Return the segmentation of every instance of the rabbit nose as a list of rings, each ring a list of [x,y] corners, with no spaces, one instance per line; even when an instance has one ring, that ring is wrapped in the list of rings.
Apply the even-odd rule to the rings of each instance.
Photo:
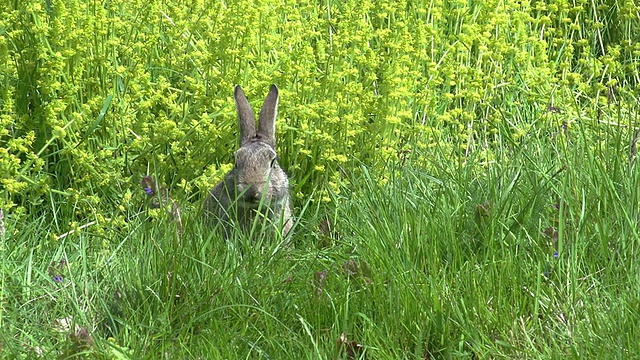
[[[249,201],[259,201],[261,198],[261,194],[257,189],[255,186],[250,186],[246,191],[244,195],[245,199]]]

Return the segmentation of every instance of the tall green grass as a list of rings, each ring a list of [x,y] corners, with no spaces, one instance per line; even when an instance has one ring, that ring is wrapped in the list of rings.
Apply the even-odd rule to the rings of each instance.
[[[255,242],[241,236],[230,242],[222,242],[215,233],[203,228],[195,214],[185,216],[182,236],[168,218],[132,218],[129,231],[98,234],[87,228],[54,242],[45,223],[34,222],[17,229],[9,222],[2,252],[2,355],[32,357],[39,351],[46,358],[83,353],[101,358],[340,358],[627,358],[638,352],[637,307],[640,287],[638,267],[638,174],[626,156],[628,148],[607,124],[591,129],[609,146],[598,148],[578,130],[529,137],[521,145],[498,148],[494,162],[487,164],[470,157],[464,162],[451,162],[449,153],[436,151],[430,154],[431,170],[419,170],[409,158],[404,165],[389,165],[386,173],[364,167],[348,176],[351,194],[336,195],[332,213],[309,205],[289,245],[274,241]],[[72,330],[60,329],[60,318],[89,331],[92,345],[85,345]],[[51,275],[64,278],[56,283]]]
[[[638,210],[637,132],[640,49],[636,40],[640,22],[634,1],[471,2],[429,1],[288,3],[260,2],[29,1],[0,2],[0,353],[3,358],[63,358],[77,356],[112,359],[167,358],[629,358],[638,353]],[[241,233],[226,243],[201,223],[201,197],[229,169],[237,139],[231,90],[241,83],[256,106],[272,82],[281,88],[277,151],[292,180],[297,222],[291,239],[251,239]],[[163,208],[154,208],[139,183],[145,175],[157,179],[183,211],[181,225]]]

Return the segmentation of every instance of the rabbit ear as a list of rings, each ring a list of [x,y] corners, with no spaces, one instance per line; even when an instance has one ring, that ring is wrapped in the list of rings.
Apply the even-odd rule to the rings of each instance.
[[[239,85],[235,86],[234,95],[240,130],[240,145],[242,145],[254,138],[256,134],[255,127],[255,115],[242,89]]]
[[[275,148],[276,141],[275,140],[275,123],[277,112],[278,101],[279,95],[277,85],[272,85],[261,109],[259,117],[257,135],[265,142]]]

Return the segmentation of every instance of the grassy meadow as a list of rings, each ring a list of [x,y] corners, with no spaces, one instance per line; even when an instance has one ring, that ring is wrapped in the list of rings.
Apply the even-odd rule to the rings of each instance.
[[[0,2],[0,355],[8,359],[254,359],[631,359],[640,355],[640,173],[636,164],[640,123],[640,6],[631,0],[465,1],[450,0],[282,2],[273,1],[7,0]],[[277,130],[279,159],[290,178],[296,222],[292,234],[284,239],[237,233],[228,241],[202,222],[202,202],[207,193],[233,165],[238,134],[232,93],[235,83],[243,86],[254,109],[259,107],[272,82],[281,88]],[[164,196],[146,194],[144,188],[154,181]]]

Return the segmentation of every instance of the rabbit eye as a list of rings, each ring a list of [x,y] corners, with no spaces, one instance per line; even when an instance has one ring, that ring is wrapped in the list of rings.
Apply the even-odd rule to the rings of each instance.
[[[277,158],[275,158],[271,160],[270,167],[273,168],[276,164]]]

